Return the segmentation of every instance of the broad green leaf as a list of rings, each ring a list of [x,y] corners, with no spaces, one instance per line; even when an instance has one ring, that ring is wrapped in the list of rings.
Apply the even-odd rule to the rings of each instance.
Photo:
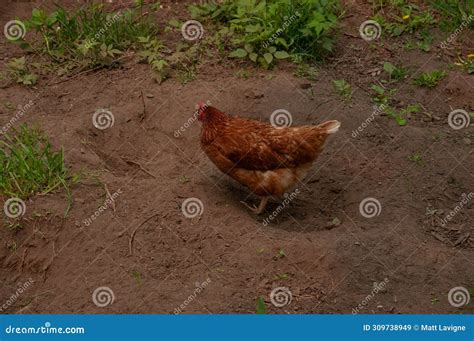
[[[243,58],[247,56],[247,51],[241,48],[238,48],[230,53],[229,56],[231,58]]]
[[[275,58],[280,59],[285,59],[290,57],[290,55],[285,51],[276,51],[274,54]]]
[[[270,53],[265,53],[264,56],[265,59],[268,64],[272,64],[271,63],[273,60],[273,55]]]

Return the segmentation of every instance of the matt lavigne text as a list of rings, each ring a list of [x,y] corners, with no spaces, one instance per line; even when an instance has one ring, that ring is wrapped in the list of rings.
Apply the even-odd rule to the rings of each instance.
[[[457,332],[465,332],[466,330],[466,326],[461,325],[455,326],[457,325],[443,325],[437,324],[439,325],[421,325],[421,331],[435,331],[452,332],[456,333]]]

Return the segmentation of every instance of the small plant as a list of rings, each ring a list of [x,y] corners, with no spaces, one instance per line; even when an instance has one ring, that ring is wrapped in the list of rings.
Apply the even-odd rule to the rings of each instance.
[[[169,73],[168,62],[164,58],[162,53],[165,47],[158,39],[148,37],[138,37],[138,40],[142,46],[142,50],[137,54],[149,63],[151,67],[154,72],[154,79],[160,84],[168,77]]]
[[[414,84],[423,87],[433,88],[437,86],[440,80],[447,76],[447,72],[444,70],[434,70],[434,71],[422,73],[414,80]]]
[[[398,1],[392,1],[388,9],[387,10],[388,14],[383,15],[380,13],[374,16],[373,20],[377,21],[382,26],[383,31],[394,37],[407,33],[413,33],[420,29],[425,29],[436,22],[431,11],[422,9],[417,5],[413,3],[408,3],[403,0]]]
[[[212,22],[217,26],[214,30],[216,36],[210,41],[220,52],[227,53],[229,57],[249,60],[265,68],[271,67],[278,60],[291,58],[298,60],[318,59],[331,52],[334,41],[334,31],[337,27],[341,8],[339,0],[299,0],[295,1],[277,0],[269,2],[261,0],[239,0],[235,1],[225,1],[218,3],[213,2],[201,5],[190,5],[190,11],[193,17]]]
[[[257,300],[256,309],[256,314],[267,314],[267,310],[265,302],[263,297],[260,296]]]
[[[18,131],[13,131],[12,136],[8,133],[1,135],[3,136],[0,140],[0,194],[9,197],[14,197],[25,199],[37,193],[45,194],[63,186],[69,194],[68,180],[69,178],[67,169],[64,162],[64,154],[63,150],[53,151],[52,147],[48,139],[42,132],[37,129],[31,128],[26,125],[22,125]]]
[[[352,97],[352,93],[353,93],[351,85],[344,80],[333,80],[333,86],[337,94],[342,97],[345,101],[350,100]]]
[[[7,64],[7,68],[6,73],[7,77],[12,81],[25,85],[35,85],[37,81],[38,77],[36,74],[32,73],[30,69],[27,65],[25,57],[19,58],[14,58],[10,60]]]
[[[374,91],[375,95],[372,99],[375,104],[381,105],[388,106],[392,95],[397,91],[393,89],[389,90],[381,86],[372,83],[371,88]]]
[[[385,72],[388,74],[389,78],[389,82],[395,81],[399,81],[406,78],[407,76],[407,71],[406,69],[402,67],[398,67],[394,65],[389,62],[385,62],[383,66]]]
[[[155,36],[158,31],[157,27],[142,9],[143,4],[138,3],[137,8],[128,9],[120,12],[106,13],[102,5],[94,4],[82,7],[75,11],[69,11],[60,7],[49,13],[37,8],[32,11],[32,16],[24,22],[28,30],[35,31],[41,39],[28,41],[21,39],[15,42],[24,48],[37,54],[46,55],[63,70],[69,72],[76,69],[88,69],[116,65],[118,57],[128,49],[138,49],[143,44],[139,41],[139,37]]]
[[[318,70],[317,67],[304,63],[300,63],[297,68],[296,73],[295,71],[295,76],[302,78],[305,78],[309,80],[314,81],[316,80],[318,74]]]
[[[419,165],[423,164],[423,160],[421,155],[419,154],[414,154],[409,157],[409,160],[417,164],[418,165]]]
[[[389,116],[394,118],[400,126],[404,126],[407,122],[406,118],[408,114],[420,112],[421,108],[421,106],[417,104],[413,104],[404,108],[399,111],[393,108],[389,107],[386,108],[386,111]]]

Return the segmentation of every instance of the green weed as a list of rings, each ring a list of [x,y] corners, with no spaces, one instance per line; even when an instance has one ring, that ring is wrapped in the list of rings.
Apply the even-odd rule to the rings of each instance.
[[[344,80],[333,80],[333,86],[337,94],[342,97],[345,101],[347,101],[351,99],[353,93],[351,85]]]
[[[334,40],[334,31],[338,24],[338,17],[341,13],[340,0],[300,0],[296,1],[282,0],[269,1],[261,0],[238,0],[190,6],[190,10],[193,17],[206,19],[217,24],[216,35],[220,37],[219,41],[225,41],[226,48],[220,47],[221,52],[230,50],[229,57],[240,59],[247,59],[267,69],[278,60],[292,58],[296,58],[300,60],[320,58],[332,51]]]
[[[12,135],[9,133],[3,134],[0,140],[0,194],[9,197],[14,197],[25,199],[35,194],[46,194],[60,187],[64,187],[69,195],[69,184],[70,182],[68,172],[64,162],[64,151],[61,149],[54,151],[48,139],[40,130],[23,125],[18,130],[14,130]]]
[[[10,60],[7,64],[6,74],[6,78],[7,78],[11,81],[25,85],[35,85],[37,81],[38,76],[32,72],[30,66],[27,65],[25,56],[20,58],[14,58]]]
[[[389,62],[385,62],[383,66],[384,71],[388,74],[389,78],[388,82],[394,82],[399,81],[406,78],[407,76],[407,71],[404,67],[400,66],[396,66]]]
[[[434,70],[430,72],[421,73],[414,81],[414,84],[423,87],[433,88],[437,86],[440,80],[447,76],[447,72],[444,70]]]

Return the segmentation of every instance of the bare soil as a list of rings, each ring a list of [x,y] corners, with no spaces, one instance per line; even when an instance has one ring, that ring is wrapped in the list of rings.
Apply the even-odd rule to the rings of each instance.
[[[295,67],[287,63],[266,72],[244,65],[250,75],[247,80],[236,75],[244,66],[226,61],[205,61],[199,66],[197,79],[183,86],[174,78],[159,85],[152,80],[149,66],[129,61],[119,68],[86,73],[68,81],[53,75],[43,76],[33,89],[14,84],[0,90],[0,124],[5,125],[16,112],[3,106],[7,102],[22,106],[32,100],[35,105],[19,120],[43,128],[56,148],[64,146],[67,166],[84,175],[81,182],[72,188],[74,203],[66,218],[67,195],[62,191],[29,199],[20,231],[0,228],[0,304],[8,300],[23,282],[34,281],[5,311],[9,313],[172,313],[187,300],[183,313],[254,313],[258,297],[263,296],[271,313],[350,313],[374,291],[374,285],[387,279],[384,288],[367,301],[360,313],[474,313],[474,301],[459,309],[448,304],[448,291],[454,287],[474,288],[474,207],[471,201],[445,227],[440,222],[468,193],[474,192],[474,126],[454,131],[446,121],[452,109],[474,110],[473,78],[458,68],[450,68],[448,76],[431,91],[411,84],[416,73],[453,64],[454,57],[437,46],[448,34],[434,31],[435,41],[430,52],[402,50],[400,40],[373,46],[359,37],[359,24],[368,18],[369,5],[351,0],[345,4],[350,15],[344,20],[334,55],[321,66],[316,82],[294,77]],[[219,172],[199,148],[200,123],[192,122],[177,138],[175,134],[192,116],[196,102],[205,100],[228,113],[267,121],[274,110],[284,108],[292,114],[293,125],[316,124],[332,118],[342,122],[341,130],[330,139],[295,200],[268,225],[263,222],[281,202],[274,199],[261,217],[253,214],[239,202],[258,203],[248,191]],[[397,85],[399,107],[420,102],[427,112],[412,114],[406,126],[400,127],[395,120],[381,114],[356,137],[351,134],[374,112],[369,86],[382,76],[368,72],[381,66],[385,60],[411,66],[410,77]],[[27,16],[34,6],[52,6],[48,3],[1,2],[0,23]],[[114,127],[98,131],[91,122],[94,111],[107,107],[115,117]],[[288,287],[292,294],[292,303],[280,308],[271,305],[269,294],[276,287]],[[193,197],[203,201],[203,214],[191,219],[184,216],[180,207],[185,199]],[[97,307],[91,298],[95,289],[104,286],[112,289],[116,300],[106,307]],[[24,53],[0,36],[0,66]],[[354,89],[351,102],[345,102],[333,91],[333,79],[346,79]],[[358,206],[368,196],[381,202],[380,215],[365,219]],[[184,4],[164,3],[163,16],[187,18]],[[104,183],[111,194],[121,191],[114,202],[87,226],[84,222],[100,208],[107,196]],[[456,39],[456,48],[472,53],[473,37],[467,30]],[[192,299],[197,284],[208,280],[209,284]],[[139,226],[133,242],[133,255],[129,252],[131,234]],[[70,1],[62,4],[76,7],[78,2]]]

